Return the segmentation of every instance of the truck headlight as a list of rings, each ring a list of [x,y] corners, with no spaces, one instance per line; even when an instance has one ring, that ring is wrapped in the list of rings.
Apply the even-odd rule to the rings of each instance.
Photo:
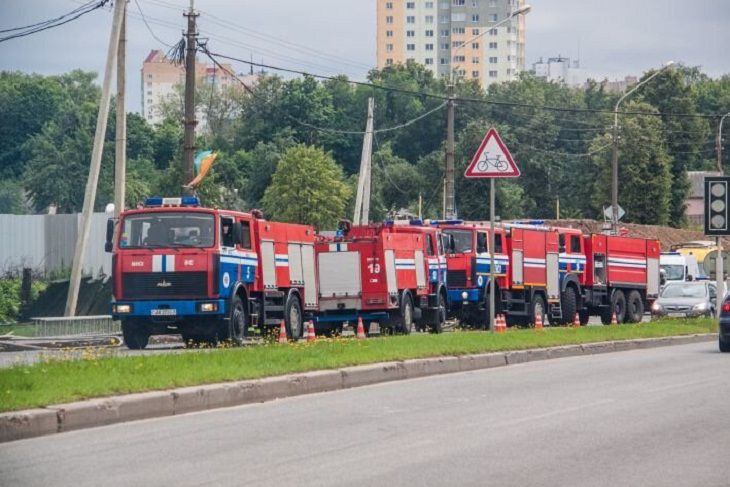
[[[218,306],[217,303],[201,303],[199,306],[200,311],[203,312],[214,312],[218,310]]]
[[[658,312],[662,310],[662,309],[661,305],[657,302],[656,301],[652,304],[651,309],[654,312]]]
[[[113,308],[113,312],[116,314],[126,314],[131,312],[132,308],[130,304],[116,304],[111,308]]]
[[[461,294],[461,296],[463,300],[467,300],[468,298],[468,293],[465,291],[464,290]]]

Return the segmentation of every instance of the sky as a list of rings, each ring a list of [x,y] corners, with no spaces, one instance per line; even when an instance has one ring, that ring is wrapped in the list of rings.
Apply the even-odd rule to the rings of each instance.
[[[622,79],[627,75],[636,75],[671,60],[700,68],[713,78],[730,72],[730,0],[527,0],[533,7],[526,19],[527,68],[540,57],[566,56],[579,59],[588,76],[598,79]],[[327,75],[343,73],[361,81],[375,64],[375,0],[195,0],[196,9],[200,10],[199,26],[203,37],[208,37],[211,51],[260,62]],[[108,6],[61,27],[30,36],[0,43],[0,70],[14,70],[44,74],[59,74],[77,68],[103,74],[112,16]],[[154,38],[142,20],[140,8],[156,37],[167,45],[177,42],[186,23],[182,13],[190,0],[130,0],[129,7],[127,69],[127,102],[129,111],[141,111],[141,64],[151,49],[169,49]],[[76,8],[86,0],[0,0],[0,30],[48,19]],[[238,63],[237,70],[246,71],[247,67]]]

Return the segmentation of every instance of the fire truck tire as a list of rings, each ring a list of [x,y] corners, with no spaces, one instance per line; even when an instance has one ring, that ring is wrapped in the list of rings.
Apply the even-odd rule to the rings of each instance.
[[[237,345],[241,345],[248,333],[248,323],[246,310],[242,300],[237,294],[231,299],[230,308],[230,312],[229,319],[221,323],[219,338],[221,340],[228,340]]]
[[[121,325],[124,342],[129,349],[136,350],[144,349],[148,345],[150,334],[150,332],[141,325],[135,321],[129,320],[123,320]]]
[[[410,293],[403,293],[401,300],[401,307],[396,322],[396,329],[399,333],[406,334],[410,334],[414,329],[414,305]]]
[[[590,314],[588,310],[584,308],[584,310],[579,311],[579,317],[580,323],[583,327],[584,326],[588,324],[590,318]]]
[[[569,285],[562,294],[561,299],[562,317],[561,324],[571,324],[577,310],[577,295],[574,287]]]
[[[285,322],[288,339],[297,340],[303,337],[303,316],[300,301],[295,293],[289,293],[285,306]]]
[[[601,315],[601,320],[604,325],[607,325],[611,323],[612,315],[615,311],[618,324],[623,323],[626,315],[626,298],[622,290],[616,289],[612,294],[610,300],[610,306],[602,308]]]
[[[437,308],[434,312],[434,319],[430,327],[432,333],[441,333],[443,330],[443,326],[446,320],[447,306],[446,299],[443,293],[438,294]]]
[[[631,323],[638,323],[642,320],[644,312],[644,304],[640,294],[637,290],[633,290],[629,293],[627,301],[626,322]]]
[[[534,317],[538,314],[542,315],[541,316],[542,322],[545,323],[546,317],[546,306],[545,301],[542,295],[537,293],[533,295],[532,301],[530,307],[530,314],[528,318],[528,323],[534,323],[535,319]]]

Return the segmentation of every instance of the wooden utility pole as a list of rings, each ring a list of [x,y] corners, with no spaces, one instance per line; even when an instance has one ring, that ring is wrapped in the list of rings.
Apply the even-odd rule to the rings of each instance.
[[[455,198],[454,161],[454,155],[455,151],[454,146],[454,86],[452,81],[448,84],[447,121],[447,139],[446,156],[445,179],[445,202],[444,219],[450,219],[456,218]]]
[[[86,184],[80,231],[76,243],[71,276],[65,310],[65,316],[75,316],[83,264],[83,260],[90,231],[91,220],[100,169],[108,118],[111,94],[111,80],[116,58],[126,1],[116,1],[114,8],[114,13],[107,54],[106,66],[98,112],[89,173]]]
[[[184,98],[185,104],[184,135],[184,185],[189,184],[194,178],[195,129],[197,122],[195,119],[195,95],[197,38],[196,23],[196,19],[199,14],[195,13],[194,8],[194,0],[190,0],[189,11],[183,14],[187,18],[188,22],[186,36],[186,71],[185,94]],[[186,193],[191,194],[193,189],[185,188]]]
[[[124,0],[124,10],[117,52],[117,92],[115,158],[114,203],[114,217],[118,218],[120,213],[125,210],[126,162],[126,145],[127,141],[126,126],[125,78],[126,50],[126,0]]]
[[[374,98],[370,97],[368,100],[368,112],[361,156],[361,161],[353,220],[353,224],[367,224],[369,221],[369,211],[371,184],[371,167],[374,111]]]

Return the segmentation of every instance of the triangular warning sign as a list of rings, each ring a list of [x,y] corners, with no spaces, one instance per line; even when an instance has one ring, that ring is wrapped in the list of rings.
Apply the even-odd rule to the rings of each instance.
[[[494,128],[490,128],[465,172],[465,178],[487,178],[516,177],[520,176],[520,172],[513,159],[509,151]]]

